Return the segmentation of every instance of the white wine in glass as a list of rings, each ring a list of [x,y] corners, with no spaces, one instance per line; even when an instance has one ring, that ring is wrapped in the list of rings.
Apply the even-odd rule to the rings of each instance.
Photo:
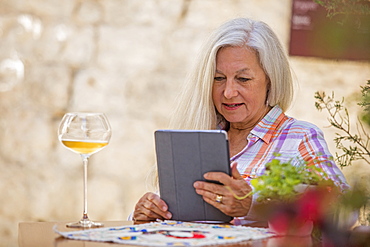
[[[86,228],[103,226],[103,224],[98,222],[94,222],[89,219],[87,212],[87,171],[88,161],[91,155],[99,151],[108,145],[111,135],[111,128],[107,118],[103,113],[83,113],[78,112],[76,113],[66,113],[61,121],[58,131],[58,138],[65,147],[72,151],[81,155],[83,162],[83,167],[84,203],[83,215],[81,220],[79,222],[66,224],[69,227]]]

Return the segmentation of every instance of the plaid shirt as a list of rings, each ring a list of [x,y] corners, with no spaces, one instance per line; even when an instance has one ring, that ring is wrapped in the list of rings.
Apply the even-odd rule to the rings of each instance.
[[[248,143],[243,150],[231,158],[231,161],[238,161],[238,170],[248,183],[250,179],[260,176],[265,172],[265,165],[274,159],[278,159],[282,162],[290,161],[294,165],[315,165],[323,169],[331,180],[343,191],[349,188],[344,175],[334,162],[328,148],[322,131],[316,126],[310,123],[304,121],[300,121],[285,115],[279,106],[275,106],[269,112],[253,129],[247,137]],[[253,195],[251,208],[247,216],[234,218],[233,223],[238,225],[247,223],[249,221],[254,221],[259,220],[255,210],[257,203],[257,199],[258,195]]]
[[[253,129],[247,137],[248,143],[242,151],[231,158],[231,161],[237,161],[240,174],[247,180],[251,178],[257,177],[263,174],[265,170],[265,165],[273,159],[278,159],[283,162],[291,160],[292,164],[297,165],[307,164],[308,165],[315,165],[322,168],[326,172],[328,176],[336,185],[340,187],[342,191],[349,187],[341,171],[334,162],[329,150],[322,131],[316,126],[310,123],[304,121],[300,121],[285,115],[279,106],[275,106]],[[278,158],[276,154],[280,155]]]

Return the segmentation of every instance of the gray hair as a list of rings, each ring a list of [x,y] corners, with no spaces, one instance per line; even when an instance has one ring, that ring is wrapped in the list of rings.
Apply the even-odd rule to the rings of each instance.
[[[218,117],[212,99],[212,89],[216,67],[216,56],[220,48],[231,46],[251,48],[256,52],[262,67],[270,82],[270,87],[267,97],[267,101],[270,106],[279,105],[285,112],[289,107],[293,97],[293,85],[291,72],[288,60],[276,35],[266,23],[245,18],[236,18],[225,23],[215,30],[203,47],[193,70],[184,86],[180,96],[179,104],[170,124],[171,128],[188,129],[217,129]]]

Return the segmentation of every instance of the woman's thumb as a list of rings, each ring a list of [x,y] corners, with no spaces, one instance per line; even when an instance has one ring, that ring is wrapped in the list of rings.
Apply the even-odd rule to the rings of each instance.
[[[234,179],[243,179],[239,172],[237,168],[237,163],[235,160],[233,163],[232,161],[231,168],[231,174]]]

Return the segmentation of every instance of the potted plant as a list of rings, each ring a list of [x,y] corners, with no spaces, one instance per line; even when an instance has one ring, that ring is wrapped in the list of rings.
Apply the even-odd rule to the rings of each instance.
[[[313,165],[307,166],[306,164],[299,166],[292,165],[291,162],[282,162],[278,159],[275,159],[266,165],[266,169],[265,174],[252,180],[251,183],[254,189],[252,193],[258,196],[257,202],[260,214],[266,216],[269,224],[270,229],[280,235],[285,235],[306,236],[311,234],[315,223],[317,221],[326,214],[328,207],[338,195],[332,180],[328,179],[324,171],[320,168]]]

